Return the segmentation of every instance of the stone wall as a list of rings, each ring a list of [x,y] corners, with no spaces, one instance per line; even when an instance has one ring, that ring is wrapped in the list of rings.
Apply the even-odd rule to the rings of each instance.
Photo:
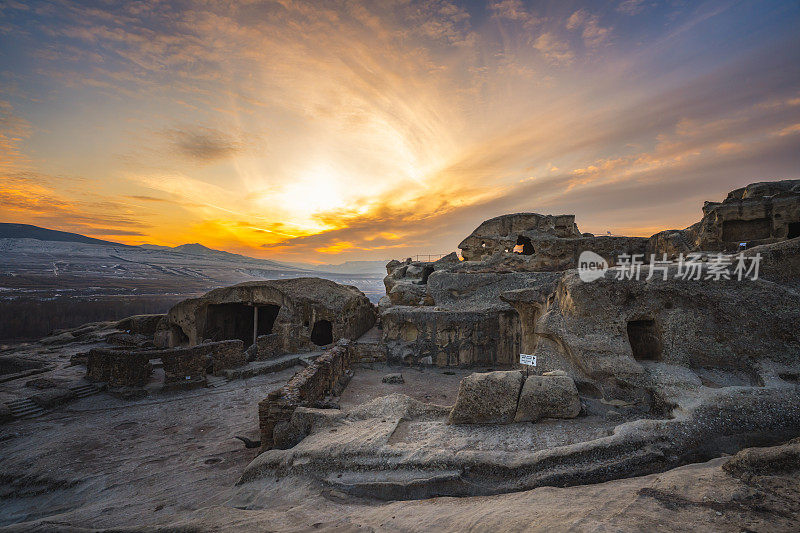
[[[223,370],[244,366],[247,362],[246,356],[243,350],[244,347],[242,341],[236,340],[229,341],[222,341],[214,344],[209,353],[212,359],[212,370],[215,375],[220,375]]]
[[[149,357],[141,353],[103,349],[92,349],[87,358],[87,378],[91,380],[105,382],[111,387],[143,387],[149,380],[152,370]]]
[[[120,350],[94,349],[90,351],[87,360],[87,378],[96,381],[107,382],[111,386],[142,387],[147,384],[151,371],[150,360],[162,359],[165,375],[164,388],[181,388],[187,386],[205,385],[207,373],[209,369],[216,374],[226,369],[244,365],[247,361],[243,349],[243,342],[239,340],[229,340],[181,348],[175,348],[163,350]]]
[[[163,363],[164,374],[164,389],[172,389],[193,388],[199,386],[205,386],[207,382],[208,355],[202,350],[187,349],[176,353],[162,355],[161,359]]]
[[[262,451],[281,446],[280,430],[288,424],[296,407],[312,407],[319,404],[328,396],[339,393],[349,375],[351,360],[350,352],[346,346],[339,345],[323,353],[310,365],[295,375],[284,387],[271,393],[259,403],[259,421]]]
[[[365,363],[386,362],[388,353],[386,345],[379,339],[374,342],[354,342],[350,344],[348,348],[350,352],[353,363]]]
[[[281,334],[271,334],[258,336],[256,344],[257,348],[256,360],[267,360],[277,357],[286,353],[284,349],[284,342]]]

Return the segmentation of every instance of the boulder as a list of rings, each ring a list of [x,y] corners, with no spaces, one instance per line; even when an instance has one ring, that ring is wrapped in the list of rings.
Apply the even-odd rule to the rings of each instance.
[[[448,423],[453,424],[504,424],[511,423],[514,419],[517,407],[517,402],[523,382],[522,372],[517,371],[497,371],[485,373],[473,373],[461,381],[456,401],[454,406],[450,413]]]
[[[528,377],[523,386],[519,400],[514,421],[519,422],[535,421],[541,418],[575,418],[581,410],[581,405],[577,389],[572,378],[566,375],[560,375],[553,372],[548,375]]]
[[[389,374],[383,377],[382,383],[389,384],[400,384],[405,383],[403,375],[399,373]]]

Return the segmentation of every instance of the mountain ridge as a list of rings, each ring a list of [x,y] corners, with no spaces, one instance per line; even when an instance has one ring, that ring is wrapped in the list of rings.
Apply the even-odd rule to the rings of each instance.
[[[48,242],[71,242],[85,244],[126,247],[152,251],[171,252],[191,256],[239,262],[256,263],[260,266],[270,266],[293,269],[311,274],[316,273],[351,274],[371,274],[383,272],[387,260],[369,260],[347,261],[337,264],[320,264],[285,262],[259,258],[249,256],[211,248],[199,243],[187,243],[175,246],[156,245],[154,244],[130,245],[88,237],[80,234],[50,229],[28,224],[8,223],[0,223],[0,239],[30,239]]]
[[[130,246],[125,244],[88,237],[80,234],[50,229],[28,224],[14,223],[0,223],[0,238],[21,239],[31,239],[43,241],[62,242],[75,242],[85,244],[97,244],[119,246]]]

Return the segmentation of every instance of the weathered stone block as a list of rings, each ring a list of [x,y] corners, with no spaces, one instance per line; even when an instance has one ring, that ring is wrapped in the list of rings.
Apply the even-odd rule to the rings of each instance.
[[[574,418],[580,413],[581,405],[577,389],[572,378],[565,375],[548,375],[544,376],[530,376],[525,380],[519,400],[514,421],[518,422],[535,421],[541,418]]]
[[[523,384],[523,377],[520,371],[497,371],[485,373],[475,373],[465,378],[461,381],[456,401],[449,417],[449,424],[505,424],[514,421],[520,390]]]

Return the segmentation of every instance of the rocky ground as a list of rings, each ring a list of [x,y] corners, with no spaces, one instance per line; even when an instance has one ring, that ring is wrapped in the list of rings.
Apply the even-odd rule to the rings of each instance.
[[[103,392],[54,407],[40,417],[0,424],[0,529],[11,531],[295,531],[318,530],[347,531],[522,531],[604,531],[635,530],[796,531],[800,526],[800,440],[781,447],[757,449],[704,463],[688,465],[659,474],[565,488],[542,487],[527,491],[472,497],[443,497],[404,501],[389,501],[351,495],[305,476],[264,477],[236,484],[257,453],[232,437],[238,435],[257,438],[256,404],[270,391],[281,387],[299,367],[275,373],[218,383],[213,387],[184,392],[151,391],[147,398],[134,401],[117,399]],[[415,445],[480,450],[524,441],[537,449],[547,446],[564,420],[503,426],[503,437],[489,427],[448,427],[439,420],[447,410],[431,409],[428,421],[416,416],[398,425],[389,444],[407,449]],[[357,369],[339,404],[347,411],[390,394],[406,395],[420,402],[450,405],[467,370],[398,368],[378,364]],[[53,363],[54,370],[20,379],[17,392],[31,379],[80,380],[80,366],[66,366],[70,355],[88,346],[30,345],[16,351]],[[610,405],[603,414],[595,404],[593,414],[577,420],[588,436],[607,432],[625,419]],[[403,383],[383,383],[384,376],[401,372]],[[14,381],[1,384],[7,396],[15,387]],[[470,439],[470,430],[483,437]]]

